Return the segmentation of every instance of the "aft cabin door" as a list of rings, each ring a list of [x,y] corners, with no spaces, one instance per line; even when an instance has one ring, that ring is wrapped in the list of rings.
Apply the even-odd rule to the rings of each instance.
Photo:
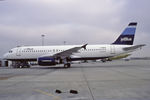
[[[21,56],[21,48],[18,48],[16,54],[17,56]]]
[[[112,45],[110,47],[110,54],[115,54],[115,47],[116,46]]]

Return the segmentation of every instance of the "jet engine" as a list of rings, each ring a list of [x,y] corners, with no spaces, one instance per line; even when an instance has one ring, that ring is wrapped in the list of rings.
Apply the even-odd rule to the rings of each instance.
[[[37,60],[39,65],[43,66],[47,66],[56,65],[57,63],[55,58],[53,57],[39,57]]]

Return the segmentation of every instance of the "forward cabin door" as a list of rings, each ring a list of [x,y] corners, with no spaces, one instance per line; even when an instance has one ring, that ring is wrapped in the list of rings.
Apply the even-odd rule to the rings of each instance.
[[[21,56],[21,48],[17,48],[16,55],[17,56]]]

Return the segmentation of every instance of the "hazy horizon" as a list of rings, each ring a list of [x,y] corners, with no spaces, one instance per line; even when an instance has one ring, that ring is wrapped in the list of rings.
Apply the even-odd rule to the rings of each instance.
[[[65,40],[67,44],[86,44],[84,43],[93,44],[109,44],[115,41],[127,25],[131,22],[138,22],[135,38],[134,44],[145,44],[147,45],[140,50],[134,52],[132,56],[139,57],[150,57],[150,45],[149,47],[150,41],[149,42],[150,34],[150,30],[149,26],[150,26],[149,20],[150,16],[149,12],[150,8],[149,4],[150,4],[149,0],[101,0],[48,0],[5,0],[0,2],[0,57],[11,49],[19,45],[41,45],[42,40],[40,35],[45,34],[45,45],[61,45]]]

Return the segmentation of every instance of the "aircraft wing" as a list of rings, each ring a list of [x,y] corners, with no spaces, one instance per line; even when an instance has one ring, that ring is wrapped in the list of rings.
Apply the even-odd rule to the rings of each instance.
[[[86,49],[87,44],[83,45],[79,47],[74,47],[64,51],[57,53],[52,56],[56,57],[60,57],[63,58],[71,56],[73,53],[78,53],[78,49],[79,50],[83,48]]]
[[[127,47],[123,48],[124,51],[128,51],[137,49],[142,47],[146,45],[144,44],[140,44],[142,45],[137,45],[129,47]]]
[[[67,57],[69,57],[74,53],[78,53],[78,49],[79,50],[83,48],[86,49],[87,44],[77,47],[74,47],[61,52],[53,54],[53,55],[48,54],[40,56],[43,57],[51,57],[49,56],[53,57],[57,57],[55,58],[60,57],[63,59]]]

